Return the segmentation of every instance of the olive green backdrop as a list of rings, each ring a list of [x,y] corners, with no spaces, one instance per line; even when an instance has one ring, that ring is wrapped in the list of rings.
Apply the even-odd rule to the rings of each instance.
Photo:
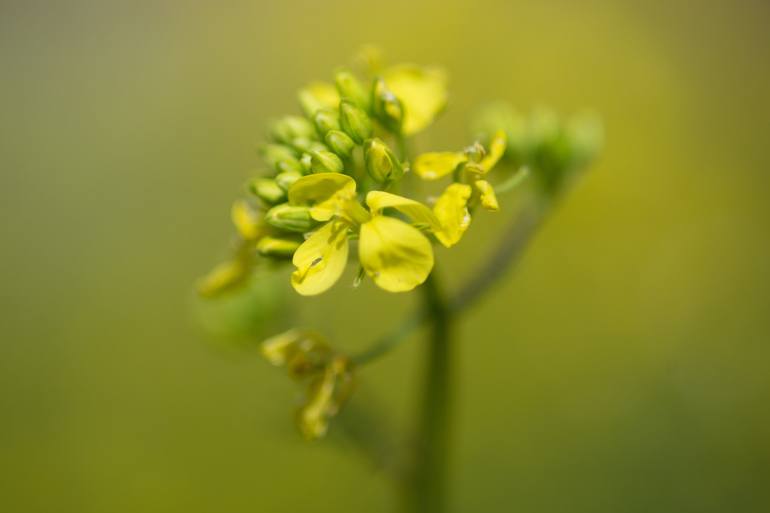
[[[469,141],[465,126],[475,104],[502,97],[523,108],[545,103],[567,113],[590,106],[603,116],[607,135],[603,157],[550,219],[518,267],[460,326],[451,497],[454,512],[761,512],[770,510],[770,278],[769,133],[770,125],[770,11],[766,2],[567,1],[211,2],[5,2],[0,5],[0,507],[3,512],[388,512],[397,504],[387,481],[336,430],[327,442],[302,442],[290,421],[298,388],[261,361],[248,343],[233,339],[233,311],[244,313],[243,305],[202,306],[193,299],[192,282],[227,252],[229,204],[258,163],[254,150],[268,118],[296,110],[294,91],[310,79],[326,78],[364,43],[378,43],[391,59],[444,64],[451,76],[451,109],[421,142],[425,147],[454,148]],[[275,330],[299,321],[321,329],[345,350],[361,349],[415,303],[412,296],[389,296],[368,284],[357,291],[341,284],[330,295],[291,303],[303,311],[272,319]],[[362,375],[357,403],[383,412],[393,428],[407,428],[414,402],[421,354],[417,336]],[[503,198],[500,214],[482,214],[456,251],[439,253],[439,268],[456,283],[495,242],[516,195]]]

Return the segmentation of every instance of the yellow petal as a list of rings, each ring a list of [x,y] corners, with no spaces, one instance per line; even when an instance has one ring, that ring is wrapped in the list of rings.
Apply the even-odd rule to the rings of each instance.
[[[441,229],[441,224],[432,211],[427,207],[421,203],[401,196],[382,191],[370,191],[366,198],[366,203],[369,207],[373,215],[378,215],[384,208],[393,208],[401,212],[410,218],[416,224],[423,225],[433,231]]]
[[[295,329],[290,330],[267,339],[262,343],[261,350],[263,357],[271,364],[275,366],[284,366],[297,349],[299,343],[305,336],[302,330]]]
[[[204,297],[213,297],[220,293],[230,289],[244,282],[249,274],[249,269],[246,263],[240,260],[231,260],[219,264],[205,276],[199,280],[197,287],[198,293]]]
[[[340,220],[333,220],[323,226],[309,237],[295,252],[292,261],[297,268],[291,276],[292,287],[301,295],[317,295],[327,290],[339,279],[345,268],[347,261],[349,248],[347,231],[348,227],[347,222]]]
[[[231,219],[241,237],[246,240],[253,240],[258,238],[262,231],[262,220],[258,211],[245,200],[237,200],[233,205],[231,209]]]
[[[453,172],[457,166],[467,160],[466,155],[460,152],[433,152],[423,154],[417,157],[414,162],[413,167],[414,172],[421,178],[428,180],[435,180],[443,177]]]
[[[337,414],[349,396],[352,386],[352,376],[348,362],[344,357],[337,357],[325,367],[323,375],[314,380],[310,385],[308,393],[307,401],[298,412],[297,422],[301,432],[308,439],[316,439],[324,436],[327,432],[330,419]]]
[[[489,153],[481,160],[480,165],[485,172],[490,171],[497,163],[504,154],[506,146],[506,135],[504,131],[498,129],[490,143]]]
[[[484,180],[476,180],[474,185],[480,194],[480,203],[482,207],[493,212],[499,210],[499,206],[494,189],[490,183]]]
[[[412,65],[400,65],[386,69],[383,73],[383,77],[388,87],[401,102],[404,108],[404,117],[402,129],[405,135],[411,135],[426,128],[445,107],[447,100],[446,76],[442,70],[434,68],[423,68]]]
[[[306,115],[310,118],[319,110],[324,109],[330,109],[335,110],[339,107],[340,98],[337,90],[335,86],[331,84],[323,82],[313,82],[298,92],[298,97],[301,105]]]
[[[466,184],[454,183],[448,186],[437,201],[434,207],[434,212],[442,227],[440,231],[434,232],[437,238],[445,247],[450,247],[458,242],[470,224],[471,218],[468,210],[467,205],[472,193],[472,187]]]
[[[261,346],[262,354],[272,365],[281,367],[285,366],[290,377],[299,380],[317,373],[325,368],[333,356],[333,352],[321,335],[314,331],[297,329],[292,329],[286,332],[274,336],[264,341]]]
[[[359,245],[359,259],[366,272],[379,287],[391,292],[401,292],[410,290],[424,282],[432,269],[434,260],[430,242],[418,229],[400,220],[380,215],[361,225]]]
[[[348,202],[356,198],[356,182],[352,177],[339,173],[317,173],[301,177],[290,186],[288,196],[290,205],[308,205],[312,207],[310,213],[313,218],[318,221],[326,221],[345,210]]]

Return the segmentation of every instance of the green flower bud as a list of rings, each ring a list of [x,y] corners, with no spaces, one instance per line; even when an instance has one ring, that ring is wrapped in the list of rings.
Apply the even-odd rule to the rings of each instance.
[[[315,138],[316,136],[313,124],[304,117],[296,116],[286,116],[273,123],[271,130],[271,135],[277,142],[290,145],[293,140],[297,138]]]
[[[289,187],[297,180],[303,176],[303,172],[293,171],[287,171],[276,175],[275,180],[279,187],[288,192]]]
[[[249,186],[252,193],[253,193],[268,204],[275,204],[285,200],[286,198],[286,191],[279,186],[274,179],[266,178],[257,178],[252,181]]]
[[[303,174],[307,174],[312,172],[312,156],[308,153],[304,153],[301,158],[300,162],[303,168]]]
[[[296,250],[301,245],[301,241],[287,238],[280,238],[265,236],[259,240],[256,246],[257,251],[264,256],[283,258],[291,258]]]
[[[322,142],[305,138],[298,138],[293,141],[293,145],[295,148],[303,153],[311,153],[315,151],[320,151],[328,149]]]
[[[296,172],[302,173],[304,169],[300,161],[295,159],[279,161],[276,166],[276,169],[279,173]]]
[[[379,182],[386,182],[400,179],[403,175],[404,171],[403,167],[393,153],[384,142],[379,139],[375,138],[367,141],[365,145],[365,163],[367,171],[372,178]]]
[[[285,160],[297,160],[297,152],[288,146],[277,144],[266,144],[261,149],[261,154],[265,161],[272,167],[277,168],[278,163]]]
[[[387,87],[383,79],[379,78],[374,83],[372,93],[372,111],[375,117],[389,130],[400,134],[404,115],[403,106],[401,102]]]
[[[353,74],[345,70],[343,70],[336,73],[335,78],[335,84],[341,98],[352,102],[365,111],[369,111],[370,98],[362,84]]]
[[[284,203],[276,206],[270,209],[265,215],[265,221],[272,226],[283,230],[302,233],[309,231],[317,224],[310,215],[310,208],[305,206],[295,206]]]
[[[325,140],[326,144],[330,147],[332,151],[341,157],[346,158],[350,157],[355,146],[355,142],[345,133],[339,130],[330,130],[326,135]]]
[[[372,124],[370,119],[366,113],[350,101],[344,100],[340,103],[340,122],[342,130],[349,135],[352,140],[357,144],[361,144],[372,135]]]
[[[317,111],[313,118],[317,132],[322,138],[331,130],[340,130],[339,115],[336,111],[325,109],[321,110]]]
[[[316,151],[311,154],[311,170],[313,173],[330,172],[336,172],[340,173],[344,171],[344,165],[340,158],[335,154],[329,151]]]

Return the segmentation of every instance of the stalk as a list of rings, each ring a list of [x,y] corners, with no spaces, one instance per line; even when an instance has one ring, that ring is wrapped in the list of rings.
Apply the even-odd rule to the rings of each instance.
[[[451,378],[452,322],[449,304],[439,284],[435,270],[420,289],[423,293],[424,310],[430,324],[430,330],[427,342],[423,394],[419,407],[417,431],[411,463],[406,475],[407,511],[415,513],[442,513],[446,511],[447,501],[446,495],[448,470],[450,430],[450,411],[452,396]]]

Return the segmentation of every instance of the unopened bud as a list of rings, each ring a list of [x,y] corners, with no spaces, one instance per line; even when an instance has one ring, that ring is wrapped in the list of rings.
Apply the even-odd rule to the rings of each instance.
[[[464,152],[469,161],[474,162],[480,162],[486,155],[486,151],[481,143],[477,142],[465,148]]]
[[[289,144],[296,138],[313,138],[316,136],[313,124],[304,117],[296,116],[286,116],[273,123],[271,130],[271,135],[278,143]]]
[[[267,203],[270,204],[276,204],[286,199],[286,191],[279,186],[274,179],[266,178],[257,178],[252,181],[249,186],[251,192]]]
[[[345,158],[349,158],[355,146],[355,142],[345,133],[339,130],[331,130],[326,134],[325,141],[331,150],[339,156]]]
[[[311,170],[313,173],[330,172],[336,172],[340,173],[344,171],[344,165],[340,158],[335,154],[329,151],[316,151],[311,154]]]
[[[376,138],[368,140],[365,146],[365,162],[367,171],[372,178],[379,182],[386,182],[396,180],[403,176],[404,171],[402,166],[393,153],[384,142]]]
[[[396,133],[400,133],[402,125],[404,113],[403,106],[399,99],[387,87],[383,79],[379,78],[374,83],[372,94],[372,111],[375,117],[389,130]]]
[[[276,169],[277,169],[278,163],[284,161],[292,161],[297,160],[297,152],[288,146],[277,144],[268,144],[261,148],[261,152],[262,156],[268,165]]]
[[[318,151],[327,149],[325,145],[321,142],[317,140],[304,138],[297,138],[292,143],[294,147],[299,151],[303,153],[311,153],[315,151]]]
[[[339,118],[339,114],[333,110],[323,109],[316,112],[315,116],[313,118],[317,132],[323,138],[331,130],[339,130],[340,126]]]
[[[272,226],[283,230],[302,233],[310,231],[316,224],[310,214],[310,208],[303,206],[295,206],[287,204],[281,204],[270,209],[265,215],[265,221]]]
[[[343,131],[349,135],[352,140],[358,144],[362,144],[364,140],[368,139],[372,133],[372,124],[370,119],[365,112],[350,101],[344,100],[340,103],[340,123]]]
[[[267,256],[283,258],[288,258],[292,257],[297,248],[301,245],[300,241],[292,239],[288,239],[265,236],[259,240],[256,246],[257,251],[263,256]]]
[[[276,169],[279,173],[296,172],[302,173],[304,169],[300,161],[295,159],[287,160],[280,161],[275,165]]]
[[[348,100],[355,104],[360,108],[366,111],[369,110],[370,98],[362,84],[353,74],[345,70],[343,70],[336,73],[335,78],[335,83],[340,96],[343,100]]]
[[[303,170],[303,174],[307,174],[312,172],[312,156],[308,153],[304,153],[300,160]]]
[[[279,187],[284,190],[288,192],[289,187],[297,180],[303,176],[303,172],[291,171],[287,171],[276,175],[275,180]]]

